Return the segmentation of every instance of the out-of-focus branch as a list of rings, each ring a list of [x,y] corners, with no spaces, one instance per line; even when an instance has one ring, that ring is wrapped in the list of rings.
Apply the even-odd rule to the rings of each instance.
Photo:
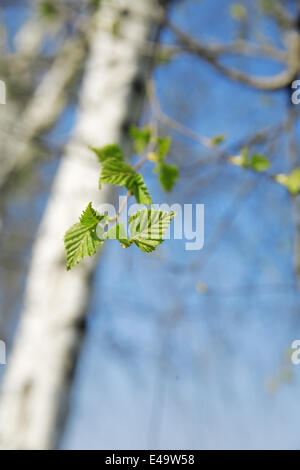
[[[289,34],[289,39],[288,50],[283,52],[269,45],[256,50],[255,54],[255,48],[242,41],[239,46],[234,46],[230,51],[230,46],[209,46],[199,42],[172,23],[168,23],[168,27],[175,35],[177,39],[187,52],[195,54],[212,65],[217,70],[227,77],[233,80],[261,90],[270,91],[281,89],[290,84],[300,70],[300,35],[295,31]],[[271,76],[257,76],[251,75],[233,67],[226,66],[220,62],[220,56],[237,53],[247,55],[251,52],[251,55],[262,55],[262,53],[269,59],[274,59],[286,62],[286,69],[278,74]]]
[[[63,109],[66,103],[68,94],[68,87],[78,72],[82,63],[84,55],[84,46],[83,42],[79,40],[69,41],[62,47],[60,54],[57,57],[37,88],[33,96],[19,121],[14,127],[20,130],[24,139],[12,143],[10,135],[6,140],[6,144],[0,155],[0,187],[4,184],[12,173],[21,169],[33,161],[36,157],[36,152],[32,151],[31,145],[31,141],[53,126]]]
[[[156,95],[155,87],[153,82],[149,83],[148,92],[150,102],[152,106],[153,112],[156,119],[171,128],[193,140],[208,148],[213,148],[212,139],[211,139],[196,132],[179,122],[165,114],[162,109],[159,101]]]
[[[286,63],[288,59],[288,55],[287,51],[278,48],[267,42],[259,44],[246,41],[241,38],[227,44],[218,43],[217,41],[211,44],[195,43],[195,39],[189,36],[189,46],[186,41],[180,46],[169,46],[170,52],[176,53],[185,52],[193,52],[203,54],[212,55],[217,58],[220,56],[237,56],[260,57],[268,57],[269,59],[273,59],[279,62]],[[169,23],[170,29],[175,30],[180,34],[186,34],[181,31],[179,32],[177,27]]]
[[[287,151],[287,157],[288,163],[291,169],[292,170],[299,166],[299,146],[296,129],[297,115],[294,109],[290,106],[289,106],[286,125],[285,129],[287,134],[287,141],[288,146]],[[294,269],[296,277],[300,280],[300,203],[299,196],[290,196],[293,204],[293,216],[295,229],[294,240]]]
[[[164,124],[168,127],[211,150],[212,148],[217,155],[217,156],[227,160],[231,157],[231,153],[222,150],[217,147],[214,142],[214,138],[210,138],[201,134],[186,126],[172,117],[168,116],[162,109],[156,94],[154,83],[151,83],[148,89],[149,98],[155,118],[160,122]],[[245,146],[250,147],[256,144],[263,142],[268,138],[270,138],[272,132],[277,134],[286,129],[289,124],[289,118],[277,124],[273,124],[259,130],[247,140],[244,140],[235,145],[236,151],[238,151]],[[299,116],[299,113],[295,110],[294,115],[295,118]],[[208,161],[212,161],[211,156]]]
[[[289,29],[294,27],[296,22],[295,17],[291,15],[289,11],[285,8],[282,1],[274,0],[271,1],[273,2],[270,2],[270,6],[266,8],[264,8],[264,13],[273,18],[279,26],[280,27]]]

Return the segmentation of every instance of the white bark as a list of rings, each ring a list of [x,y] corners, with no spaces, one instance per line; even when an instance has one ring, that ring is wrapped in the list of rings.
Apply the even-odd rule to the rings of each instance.
[[[41,81],[28,105],[17,122],[15,122],[18,111],[9,103],[1,108],[0,118],[4,116],[3,123],[8,119],[8,134],[4,131],[5,137],[1,142],[0,165],[0,187],[5,184],[12,173],[23,168],[34,161],[38,156],[33,140],[42,133],[52,127],[61,113],[67,100],[67,88],[78,72],[82,63],[84,56],[84,46],[83,41],[78,40],[68,42],[62,46],[62,49],[54,62]]]
[[[124,129],[129,122],[136,121],[140,111],[140,102],[144,90],[136,79],[144,80],[145,67],[140,46],[148,37],[156,24],[151,14],[157,7],[157,0],[139,0],[135,2],[118,0],[112,0],[96,14],[91,52],[86,68],[81,97],[79,117],[73,138],[67,147],[53,186],[52,194],[39,231],[32,255],[32,262],[28,278],[22,317],[14,348],[8,362],[8,370],[4,381],[0,409],[0,442],[3,449],[48,449],[54,447],[61,431],[67,407],[72,376],[80,348],[90,292],[89,279],[96,262],[92,258],[68,273],[65,269],[65,259],[63,245],[63,235],[67,228],[74,223],[89,201],[108,202],[111,194],[107,187],[98,192],[99,165],[86,145],[100,146],[112,142],[125,142]],[[121,37],[114,36],[110,33],[117,20],[121,20],[119,26]],[[133,9],[140,9],[142,15],[131,14]],[[120,14],[120,7],[126,7],[127,14]],[[122,35],[131,38],[130,42],[122,39]]]
[[[29,19],[22,27],[17,34],[15,38],[14,44],[18,55],[24,59],[24,60],[28,61],[28,58],[37,56],[41,49],[43,45],[43,40],[46,32],[55,35],[58,30],[58,23],[50,24],[50,22],[46,22],[38,19],[34,14],[34,17]]]

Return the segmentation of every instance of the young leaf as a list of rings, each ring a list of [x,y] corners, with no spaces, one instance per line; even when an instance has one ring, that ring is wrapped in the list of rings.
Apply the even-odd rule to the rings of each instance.
[[[90,202],[80,218],[80,222],[72,226],[66,233],[64,239],[67,258],[67,270],[70,270],[74,266],[82,259],[87,256],[92,256],[95,252],[98,246],[102,245],[103,241],[98,239],[95,234],[95,229],[97,225],[105,216],[97,215],[96,211],[92,207]]]
[[[251,169],[258,172],[265,171],[270,167],[270,163],[269,159],[264,156],[260,154],[253,154],[250,159],[249,164]]]
[[[161,162],[163,162],[169,152],[171,144],[171,138],[169,137],[158,137],[156,138],[157,142],[157,150],[158,160]]]
[[[120,242],[122,247],[126,248],[132,245],[133,243],[134,242],[127,238],[127,236],[124,225],[122,223],[118,223],[109,230],[106,234],[106,239],[116,239]]]
[[[172,219],[176,214],[173,212],[168,212],[149,209],[143,209],[129,218],[129,228],[131,239],[138,247],[140,249],[145,252],[152,252],[159,245],[163,242],[162,238],[164,233],[168,228]]]
[[[230,8],[230,12],[232,17],[237,20],[244,20],[247,16],[247,11],[245,7],[244,6],[237,3],[236,4],[232,4]]]
[[[125,186],[128,190],[132,185],[136,174],[130,165],[127,164],[116,159],[109,159],[103,162],[103,166],[100,177],[99,183],[99,187],[101,187],[102,183],[106,183],[115,185],[120,186]]]
[[[228,158],[228,161],[232,164],[238,166],[244,167],[245,161],[244,157],[241,155],[237,155],[239,156],[232,156]]]
[[[279,174],[274,177],[275,180],[280,184],[286,187],[291,194],[294,195],[300,194],[300,167],[296,167],[290,174]]]
[[[72,226],[66,233],[64,241],[65,241],[65,247],[67,254],[67,270],[69,270],[76,265],[79,261],[87,256],[91,256],[96,252],[96,247],[100,246],[103,242],[94,239],[93,235],[90,230],[78,223]]]
[[[101,148],[90,147],[90,148],[97,156],[100,163],[102,164],[109,159],[115,159],[119,161],[124,161],[124,156],[122,151],[120,147],[116,144],[110,144]]]
[[[159,180],[163,189],[168,192],[170,192],[177,181],[179,172],[177,166],[163,163],[163,164],[159,165]]]
[[[96,226],[99,222],[105,218],[105,216],[103,215],[98,215],[96,211],[92,208],[92,203],[90,202],[87,207],[83,212],[81,216],[80,217],[80,223],[88,228]]]
[[[152,162],[158,162],[158,155],[154,152],[149,152],[147,155],[147,159]]]
[[[99,8],[102,1],[103,0],[89,0],[89,3],[94,9]]]
[[[47,20],[52,20],[57,18],[59,14],[59,10],[57,8],[53,3],[53,1],[49,0],[42,0],[38,5],[38,9],[42,17],[46,19]]]
[[[226,138],[226,136],[224,135],[218,135],[214,137],[211,140],[211,144],[214,146],[216,146],[224,142]]]
[[[133,140],[136,153],[138,154],[142,154],[146,149],[150,141],[151,137],[151,127],[147,126],[141,129],[134,126],[133,125],[130,129],[130,135]]]
[[[152,199],[143,179],[142,175],[136,173],[135,181],[133,183],[132,187],[127,189],[131,191],[134,195],[136,199],[136,201],[140,204],[147,205],[151,205],[152,203]]]
[[[134,194],[138,203],[141,204],[152,204],[151,198],[147,188],[141,175],[135,172],[131,166],[127,164],[116,159],[108,159],[104,161],[102,171],[100,176],[99,187],[104,183],[113,184],[119,186],[125,186],[126,189]]]
[[[276,5],[273,0],[261,0],[259,4],[260,10],[261,8],[262,13],[269,14],[271,14],[276,11]]]
[[[239,156],[230,157],[228,160],[232,164],[243,167],[245,169],[251,169],[257,172],[266,171],[270,166],[270,162],[268,158],[263,155],[259,154],[253,154],[250,158],[248,148],[244,148]]]

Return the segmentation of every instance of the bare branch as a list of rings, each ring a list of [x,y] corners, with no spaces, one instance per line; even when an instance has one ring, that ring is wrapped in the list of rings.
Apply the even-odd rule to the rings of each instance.
[[[255,51],[260,55],[264,50],[264,54],[270,58],[286,62],[286,69],[278,74],[271,76],[253,76],[235,68],[223,65],[219,60],[220,55],[234,54],[238,52],[245,55],[254,55],[255,49],[249,46],[249,44],[243,42],[236,46],[230,51],[230,46],[207,46],[197,41],[188,34],[182,31],[175,25],[168,23],[168,26],[175,35],[186,51],[193,53],[209,63],[225,76],[233,80],[261,90],[270,91],[281,89],[290,84],[298,73],[300,68],[300,41],[299,34],[295,32],[291,33],[289,37],[289,49],[286,53],[267,45],[263,49]]]

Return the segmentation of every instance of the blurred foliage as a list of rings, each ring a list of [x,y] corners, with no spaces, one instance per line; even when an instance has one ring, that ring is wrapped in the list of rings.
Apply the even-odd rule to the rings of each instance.
[[[233,18],[237,20],[245,20],[247,17],[247,12],[246,8],[242,5],[238,3],[234,4],[232,4],[230,8],[230,13]]]
[[[227,160],[231,163],[235,165],[240,166],[246,170],[249,169],[258,172],[266,171],[270,166],[270,162],[268,158],[258,153],[255,153],[249,156],[249,150],[246,146],[242,151],[240,156],[231,157]]]
[[[300,168],[296,168],[289,174],[279,174],[275,176],[275,180],[280,184],[287,188],[289,192],[293,195],[296,195],[300,193]]]

